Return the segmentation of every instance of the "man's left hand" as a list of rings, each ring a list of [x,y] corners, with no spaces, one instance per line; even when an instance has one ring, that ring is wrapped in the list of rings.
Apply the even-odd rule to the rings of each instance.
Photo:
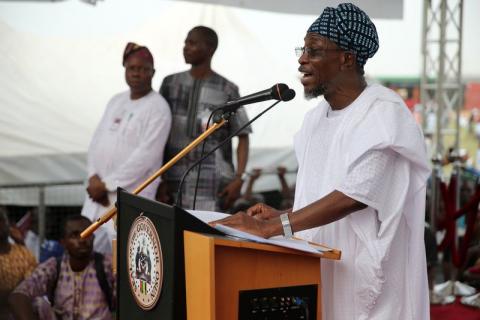
[[[239,230],[268,239],[269,235],[267,232],[267,226],[270,222],[266,220],[260,220],[248,215],[244,212],[241,211],[231,216],[218,220],[208,223],[212,226],[219,224],[223,225]]]
[[[219,197],[223,197],[224,199],[223,205],[222,209],[225,210],[230,208],[236,200],[240,197],[240,193],[243,182],[243,180],[239,178],[236,178],[230,182],[218,195]]]

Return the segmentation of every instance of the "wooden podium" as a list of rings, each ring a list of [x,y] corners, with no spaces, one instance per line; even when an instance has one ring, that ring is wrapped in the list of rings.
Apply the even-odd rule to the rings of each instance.
[[[321,319],[321,283],[320,262],[321,258],[340,259],[338,251],[322,255],[303,252],[286,248],[229,238],[181,209],[168,206],[119,190],[118,195],[117,265],[118,275],[117,298],[117,319],[205,320],[244,319]],[[134,294],[131,285],[133,269],[127,267],[128,259],[132,260],[127,250],[134,223],[140,217],[148,217],[153,224],[161,243],[161,255],[163,262],[163,276],[159,300],[148,310],[141,306]]]
[[[238,319],[239,311],[239,293],[243,291],[255,291],[255,289],[295,287],[302,286],[311,286],[316,291],[317,301],[311,301],[316,317],[311,314],[307,319],[321,319],[321,290],[320,255],[295,250],[276,246],[212,236],[184,231],[184,239],[187,315],[189,320]],[[245,315],[245,319],[263,319],[261,312],[267,306],[261,305],[263,301],[258,301],[257,315]],[[281,317],[281,301],[277,301],[278,313]],[[328,258],[335,259],[340,258],[337,254],[330,254]],[[272,294],[266,304],[272,306]],[[291,300],[290,305],[295,304]]]

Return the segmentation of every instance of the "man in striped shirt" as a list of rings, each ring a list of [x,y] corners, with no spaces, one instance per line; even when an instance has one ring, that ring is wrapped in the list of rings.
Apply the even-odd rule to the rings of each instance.
[[[170,75],[163,80],[159,93],[167,100],[172,112],[172,127],[165,151],[165,162],[177,155],[180,151],[204,131],[210,114],[214,109],[229,101],[239,98],[238,87],[233,83],[213,70],[210,64],[218,44],[218,37],[215,31],[205,26],[198,26],[190,30],[185,41],[183,52],[186,63],[191,65],[190,70]],[[231,141],[227,143],[213,154],[202,162],[197,190],[196,183],[198,171],[194,170],[186,177],[182,192],[182,200],[181,207],[193,209],[193,200],[196,188],[198,193],[195,208],[202,210],[218,211],[228,210],[239,196],[243,182],[242,177],[248,160],[250,127],[246,127],[236,134],[238,141],[236,150],[237,160],[236,167],[233,163],[233,150]],[[201,158],[201,147],[197,147],[183,158],[164,174],[158,198],[165,198],[168,193],[176,201],[178,196],[177,192],[183,175],[191,165]],[[240,107],[230,119],[227,125],[214,133],[206,141],[205,151],[211,150],[249,121],[244,109]]]

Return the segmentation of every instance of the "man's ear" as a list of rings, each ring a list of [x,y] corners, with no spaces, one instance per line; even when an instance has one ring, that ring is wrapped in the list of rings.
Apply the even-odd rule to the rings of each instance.
[[[214,48],[210,46],[207,47],[207,48],[210,59],[212,59],[216,51],[216,48]]]
[[[346,52],[343,52],[341,60],[341,69],[344,70],[351,70],[355,68],[356,66],[356,55],[353,53],[348,51],[344,51]]]

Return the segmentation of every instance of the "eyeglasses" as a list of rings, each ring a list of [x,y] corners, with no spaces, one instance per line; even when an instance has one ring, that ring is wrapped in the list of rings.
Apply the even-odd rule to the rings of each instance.
[[[306,53],[308,58],[318,58],[324,56],[326,51],[344,51],[343,49],[339,48],[321,48],[301,47],[297,47],[296,46],[295,51],[296,56],[300,58],[302,55]]]

